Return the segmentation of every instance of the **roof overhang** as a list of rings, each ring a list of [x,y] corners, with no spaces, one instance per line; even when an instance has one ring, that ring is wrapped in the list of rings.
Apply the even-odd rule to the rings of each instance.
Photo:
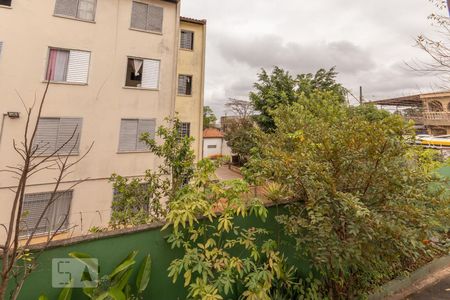
[[[421,107],[423,104],[423,102],[420,95],[414,95],[412,96],[408,96],[395,98],[380,100],[372,101],[368,103],[370,103],[383,106],[397,106],[412,107],[410,106]]]
[[[204,25],[206,25],[207,21],[208,20],[202,19],[203,20],[191,18],[186,17],[182,17],[181,15],[180,20],[180,21],[185,22],[197,24]]]

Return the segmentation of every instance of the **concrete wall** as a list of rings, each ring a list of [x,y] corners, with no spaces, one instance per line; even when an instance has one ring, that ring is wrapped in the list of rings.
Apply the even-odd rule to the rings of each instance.
[[[187,122],[191,124],[191,135],[195,140],[193,146],[197,159],[202,159],[203,104],[204,102],[205,50],[206,28],[206,23],[191,21],[185,21],[181,20],[180,28],[189,31],[194,32],[194,50],[179,49],[177,73],[183,75],[192,75],[192,96],[177,95],[176,100],[176,109],[182,122]]]
[[[126,176],[137,176],[143,174],[146,169],[155,167],[157,163],[153,155],[148,153],[118,154],[120,122],[122,118],[156,118],[157,126],[162,124],[164,118],[174,114],[177,71],[176,67],[179,39],[179,5],[165,1],[149,0],[144,1],[164,8],[163,33],[159,34],[130,30],[131,0],[98,0],[95,22],[88,22],[53,16],[55,1],[29,0],[13,1],[12,8],[0,7],[0,41],[4,42],[0,60],[0,115],[10,111],[21,111],[21,118],[13,120],[5,117],[0,147],[0,169],[20,162],[12,146],[13,139],[21,141],[25,126],[24,108],[18,97],[19,93],[26,106],[31,106],[36,96],[40,98],[46,85],[44,81],[49,47],[55,47],[84,50],[92,52],[87,85],[63,84],[50,84],[42,117],[83,117],[80,153],[84,153],[94,143],[92,150],[82,162],[78,164],[64,180],[62,189],[68,188],[77,180],[89,178],[86,182],[74,188],[74,195],[71,208],[69,223],[75,226],[78,232],[86,232],[91,225],[107,224],[113,193],[108,179],[113,172]],[[128,56],[161,60],[159,90],[147,90],[124,88]],[[0,224],[8,222],[9,208],[13,198],[9,188],[16,186],[17,182],[9,173],[0,173],[0,198],[2,202],[0,213]],[[26,193],[51,191],[55,171],[49,171],[30,178]],[[200,114],[185,112],[194,119]],[[189,106],[189,111],[198,110],[198,106]],[[75,155],[72,160],[81,158]]]

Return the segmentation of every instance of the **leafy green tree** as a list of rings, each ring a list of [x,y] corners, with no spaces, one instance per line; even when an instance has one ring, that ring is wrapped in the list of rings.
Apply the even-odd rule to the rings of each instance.
[[[256,144],[256,127],[255,118],[252,104],[248,101],[234,99],[230,99],[226,104],[226,108],[232,112],[234,116],[228,117],[226,122],[222,126],[224,133],[224,137],[227,142],[227,145],[232,149],[232,153],[238,155],[239,164],[243,165],[247,160],[251,152],[251,150]]]
[[[214,113],[210,106],[204,106],[203,111],[203,127],[204,129],[214,127],[214,125],[217,120],[217,118]]]
[[[259,132],[260,145],[250,159],[246,173],[248,179],[260,184],[267,184],[269,200],[290,200],[289,212],[278,218],[286,233],[295,240],[298,254],[309,256],[314,267],[321,275],[330,299],[347,299],[361,296],[370,291],[375,287],[431,259],[438,253],[448,253],[448,249],[429,241],[439,238],[448,228],[448,220],[450,216],[450,198],[442,193],[448,189],[433,170],[439,165],[431,155],[412,145],[414,132],[412,125],[404,122],[400,117],[375,111],[373,107],[357,109],[343,105],[341,95],[332,92],[316,91],[307,96],[302,94],[296,103],[280,107],[272,113],[276,129],[271,133]]]
[[[309,97],[313,93],[317,91],[327,91],[332,92],[339,97],[340,102],[345,102],[346,90],[342,85],[336,82],[337,73],[334,68],[328,70],[321,69],[314,74],[300,74],[295,77],[288,72],[276,66],[269,75],[264,68],[258,76],[258,81],[254,85],[255,91],[250,93],[250,99],[255,109],[259,113],[256,117],[257,122],[263,131],[268,132],[275,130],[275,124],[272,115],[272,111],[276,110],[277,108],[295,103],[302,99],[302,95]]]

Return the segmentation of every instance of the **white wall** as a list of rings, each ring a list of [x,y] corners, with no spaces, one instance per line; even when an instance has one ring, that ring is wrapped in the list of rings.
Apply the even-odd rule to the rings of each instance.
[[[203,156],[206,158],[215,155],[222,155],[222,147],[223,139],[221,138],[204,138],[203,141]],[[210,147],[214,147],[215,148],[210,148]]]

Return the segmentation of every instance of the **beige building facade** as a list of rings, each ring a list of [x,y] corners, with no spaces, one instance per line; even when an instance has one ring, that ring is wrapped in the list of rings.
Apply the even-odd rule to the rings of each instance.
[[[388,107],[395,108],[397,113],[403,115],[406,119],[414,121],[419,132],[422,131],[435,136],[450,134],[450,92],[444,91],[445,92],[428,93],[389,99],[374,101],[370,102],[379,105],[382,107]]]
[[[177,71],[178,75],[178,82],[176,102],[176,111],[181,121],[189,125],[190,135],[195,139],[193,147],[197,158],[202,158],[202,142],[203,120],[204,88],[206,32],[206,21],[182,17],[180,24],[180,49],[178,57]]]
[[[91,227],[108,225],[114,189],[108,179],[114,173],[129,177],[142,176],[146,169],[156,168],[158,161],[138,140],[142,131],[154,134],[155,128],[163,124],[166,117],[173,116],[177,110],[182,121],[190,124],[189,134],[201,142],[201,118],[203,102],[205,24],[180,22],[180,4],[178,0],[114,0],[14,0],[0,2],[0,132],[0,169],[20,164],[20,158],[13,148],[13,140],[22,141],[26,120],[21,97],[28,108],[43,95],[47,80],[51,81],[37,133],[37,144],[47,153],[56,148],[75,131],[77,140],[61,150],[67,154],[70,146],[71,161],[75,161],[91,148],[88,154],[63,181],[60,190],[67,191],[60,204],[52,209],[40,231],[44,235],[53,230],[62,211],[69,211],[67,224],[63,227],[67,236],[86,234]],[[26,227],[30,227],[54,185],[55,171],[49,170],[29,178],[25,207],[31,212]],[[0,225],[9,222],[9,213],[13,198],[10,190],[18,184],[11,174],[0,172]],[[194,32],[194,49],[190,52],[180,49],[180,38],[183,25]],[[192,76],[192,96],[179,96],[179,72]],[[194,150],[199,154],[201,146],[195,145]],[[86,180],[82,184],[73,186],[81,180]]]

